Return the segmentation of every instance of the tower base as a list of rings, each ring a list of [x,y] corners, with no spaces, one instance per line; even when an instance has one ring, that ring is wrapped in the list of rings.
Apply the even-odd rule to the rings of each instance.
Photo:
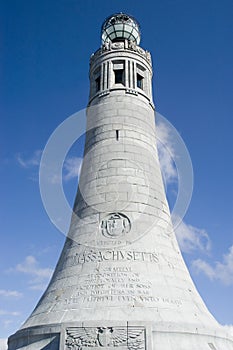
[[[114,348],[118,350],[233,350],[233,339],[228,336],[220,325],[218,329],[212,330],[204,328],[198,328],[194,326],[185,324],[181,325],[163,323],[155,324],[151,324],[143,322],[111,322],[111,324],[102,321],[97,323],[95,322],[73,322],[61,324],[55,324],[32,327],[20,330],[10,337],[8,343],[8,350],[95,350],[101,348],[104,350],[110,350]]]

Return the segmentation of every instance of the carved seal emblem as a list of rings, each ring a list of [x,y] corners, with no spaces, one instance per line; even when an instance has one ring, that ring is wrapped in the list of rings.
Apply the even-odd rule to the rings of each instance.
[[[126,215],[119,213],[111,213],[106,217],[102,220],[101,225],[100,224],[102,233],[105,237],[112,238],[117,238],[124,235],[130,231],[131,227],[131,223],[129,219]]]

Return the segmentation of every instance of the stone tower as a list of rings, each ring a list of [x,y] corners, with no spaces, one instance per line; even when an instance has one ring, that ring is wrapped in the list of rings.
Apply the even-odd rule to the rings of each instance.
[[[233,342],[209,312],[194,285],[181,255],[172,226],[161,175],[156,146],[154,108],[152,97],[152,69],[150,53],[139,46],[140,40],[140,26],[133,17],[121,13],[113,15],[106,19],[102,27],[102,44],[100,49],[90,57],[90,96],[87,111],[87,129],[83,164],[69,232],[64,247],[52,278],[47,289],[31,315],[18,332],[9,338],[9,350],[90,350],[100,348],[110,350],[114,348],[121,350],[233,350]]]

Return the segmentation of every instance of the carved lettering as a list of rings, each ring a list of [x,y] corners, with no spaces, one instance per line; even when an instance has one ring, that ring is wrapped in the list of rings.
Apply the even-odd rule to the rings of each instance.
[[[144,279],[138,272],[134,272],[131,266],[116,266],[112,267],[106,267],[90,274],[87,275],[78,281],[75,293],[72,296],[65,298],[65,304],[102,303],[106,302],[115,304],[119,302],[124,303],[130,302],[149,303],[155,306],[159,303],[172,305],[178,307],[182,304],[180,300],[159,297],[154,295],[152,291],[152,283]]]
[[[112,250],[113,249],[105,250],[94,250],[90,249],[92,250],[87,250],[81,253],[77,253],[72,256],[68,256],[65,261],[65,267],[74,266],[81,264],[94,262],[115,261],[135,261],[155,263],[159,263],[159,255],[155,252],[142,252],[134,251]]]

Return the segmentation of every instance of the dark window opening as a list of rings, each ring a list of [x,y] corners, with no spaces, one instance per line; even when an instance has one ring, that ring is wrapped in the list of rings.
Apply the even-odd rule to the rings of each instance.
[[[117,37],[113,39],[112,40],[113,43],[118,42],[122,42],[122,37]]]
[[[116,130],[116,139],[118,142],[119,138],[119,130]]]
[[[114,70],[115,76],[115,84],[120,84],[118,83],[124,84],[123,77],[124,70],[122,69],[116,69],[118,70]]]
[[[143,77],[139,74],[137,74],[137,87],[141,89],[143,89]]]
[[[95,83],[96,81],[96,91],[97,93],[100,89],[100,75],[97,79],[96,77]]]

